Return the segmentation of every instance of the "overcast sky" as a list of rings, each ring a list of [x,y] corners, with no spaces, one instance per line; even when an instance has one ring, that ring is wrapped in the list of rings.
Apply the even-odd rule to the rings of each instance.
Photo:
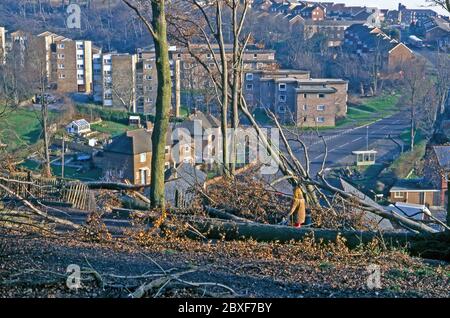
[[[398,8],[398,3],[400,2],[405,5],[409,8],[419,8],[426,5],[430,5],[424,0],[384,0],[319,0],[317,1],[328,2],[332,1],[336,3],[345,3],[348,5],[371,6],[375,6],[381,8],[385,8],[394,9]],[[441,14],[449,15],[444,10],[437,7],[433,7],[433,9]]]

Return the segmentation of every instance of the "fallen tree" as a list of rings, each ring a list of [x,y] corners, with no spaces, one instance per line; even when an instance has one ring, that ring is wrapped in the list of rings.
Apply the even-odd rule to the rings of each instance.
[[[313,238],[316,242],[333,243],[337,242],[339,237],[345,239],[345,244],[350,248],[355,248],[363,244],[367,244],[376,239],[380,240],[387,248],[405,248],[413,255],[428,258],[450,261],[450,233],[446,232],[442,232],[430,234],[419,234],[407,232],[383,232],[340,230],[307,228],[300,229],[288,226],[243,222],[235,222],[227,220],[209,219],[196,219],[192,218],[187,221],[208,239],[241,240],[251,239],[262,242],[280,242],[301,241],[308,237]]]

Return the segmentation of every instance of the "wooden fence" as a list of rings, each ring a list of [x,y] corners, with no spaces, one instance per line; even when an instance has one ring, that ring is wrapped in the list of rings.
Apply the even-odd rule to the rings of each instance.
[[[94,206],[92,198],[93,198],[87,185],[77,180],[70,180],[58,178],[44,178],[40,176],[34,176],[29,173],[13,173],[8,176],[4,176],[0,181],[4,185],[22,197],[29,200],[38,200],[42,202],[67,204],[74,208],[85,210],[91,210]],[[0,196],[4,197],[7,194],[0,191]]]

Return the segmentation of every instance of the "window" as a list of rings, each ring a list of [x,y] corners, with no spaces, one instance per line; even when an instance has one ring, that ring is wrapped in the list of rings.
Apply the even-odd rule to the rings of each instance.
[[[317,105],[317,111],[324,111],[325,109],[325,105]]]
[[[80,74],[78,74],[77,77],[79,80],[83,80],[84,79],[84,75]]]
[[[58,64],[58,69],[64,69],[65,68],[64,64]]]
[[[63,54],[58,54],[58,59],[64,59],[65,57],[65,55]]]
[[[246,80],[248,81],[252,81],[253,79],[253,73],[247,73],[246,76]]]
[[[65,79],[65,74],[60,74],[59,77],[61,79]]]
[[[285,83],[280,83],[279,86],[279,91],[286,91],[287,87]]]
[[[253,90],[253,84],[247,84],[246,87],[247,90]]]
[[[207,54],[207,59],[212,59],[212,55],[211,54]]]
[[[307,94],[302,94],[304,95],[304,99],[308,98],[307,97]]]
[[[404,196],[403,192],[394,192],[394,198],[404,198]]]
[[[282,102],[286,102],[287,96],[285,95],[280,95],[279,97],[279,101]]]
[[[152,103],[153,101],[153,99],[149,97],[146,99],[147,103]]]
[[[107,65],[111,64],[111,59],[104,59],[104,64],[108,64]]]
[[[149,82],[150,81],[153,79],[151,75],[147,75],[146,78]]]
[[[65,47],[65,45],[63,44],[58,44],[57,48],[58,46],[58,49],[64,49]]]
[[[110,93],[105,93],[104,95],[104,99],[112,99],[112,94]]]
[[[253,57],[255,59],[259,58],[258,57],[258,54],[254,54]]]
[[[285,106],[283,105],[279,105],[278,110],[279,113],[285,113],[286,109],[285,111]]]
[[[82,50],[80,49],[84,49],[84,45],[82,44],[78,44],[77,47],[77,49]]]
[[[150,64],[145,64],[144,68],[147,69],[151,69],[154,67]]]
[[[140,163],[142,163],[146,162],[147,157],[146,153],[141,153],[140,156]]]
[[[316,118],[316,122],[319,123],[324,123],[325,122],[325,118],[322,116],[320,116]]]
[[[169,154],[170,150],[170,148],[171,147],[167,146],[165,148],[165,154]]]
[[[303,111],[307,111],[307,105],[303,105]]]
[[[325,94],[318,94],[318,97],[321,98],[325,98]]]
[[[84,59],[84,56],[79,54],[78,56],[77,54],[77,59],[81,60]]]

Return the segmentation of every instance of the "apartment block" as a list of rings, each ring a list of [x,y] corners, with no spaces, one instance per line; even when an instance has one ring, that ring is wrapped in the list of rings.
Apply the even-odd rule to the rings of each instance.
[[[214,55],[220,64],[220,51],[217,45],[212,46],[213,52],[205,45],[197,45],[191,47],[191,53],[185,48],[178,48],[171,53],[171,59],[176,67],[178,62],[178,68],[180,72],[179,76],[180,78],[179,86],[181,104],[191,109],[200,109],[205,108],[207,110],[216,103],[216,95],[213,83],[209,73],[205,70],[204,65],[208,67],[212,74],[219,75]],[[262,49],[251,47],[244,52],[243,61],[245,70],[274,70],[278,68],[278,64],[275,58],[275,51]],[[232,52],[232,45],[226,45],[225,50],[231,66]],[[199,59],[204,64],[203,66],[197,59]]]
[[[64,93],[72,93],[77,92],[90,94],[93,88],[92,77],[92,56],[93,58],[91,41],[77,41],[65,38],[63,39],[55,39],[54,43],[57,51],[54,53],[56,56],[56,87],[59,92]]]
[[[340,79],[318,79],[310,78],[310,73],[306,71],[288,70],[280,70],[276,71],[261,71],[247,72],[245,76],[245,97],[249,106],[253,108],[267,108],[274,112],[281,122],[288,124],[293,124],[304,127],[329,126],[335,126],[336,119],[345,116],[347,111],[347,100],[348,82]]]
[[[137,76],[136,80],[137,100],[137,112],[142,113],[149,113],[154,114],[156,109],[157,87],[158,83],[155,54],[153,51],[138,51]]]

